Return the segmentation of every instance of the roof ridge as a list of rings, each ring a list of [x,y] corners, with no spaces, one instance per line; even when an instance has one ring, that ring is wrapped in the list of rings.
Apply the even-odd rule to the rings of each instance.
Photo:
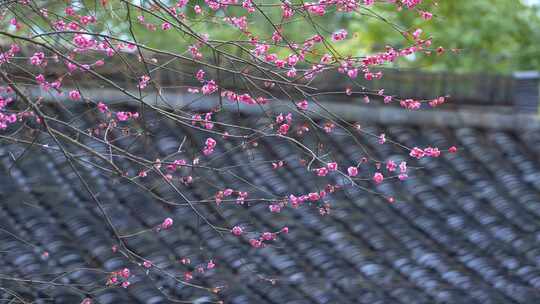
[[[424,109],[413,111],[390,105],[380,105],[353,103],[338,101],[322,100],[317,104],[321,106],[305,113],[315,118],[321,118],[325,112],[333,113],[345,120],[359,122],[365,122],[385,124],[396,124],[419,125],[450,127],[475,127],[500,130],[540,130],[540,115],[533,113],[515,112],[513,108],[505,107],[465,106],[431,109]],[[206,96],[204,100],[198,100],[200,96],[193,97],[193,95],[175,90],[162,90],[161,94],[150,93],[142,97],[143,101],[150,105],[173,109],[186,108],[195,111],[208,111],[220,104],[218,96]],[[134,100],[116,89],[95,89],[88,89],[83,92],[86,98],[102,101],[107,104],[141,105],[139,101]],[[255,106],[242,104],[225,103],[223,107],[228,110],[250,115],[260,115],[264,112],[278,113],[290,111],[290,106],[285,102],[271,102],[266,105]],[[62,102],[69,106],[74,103],[64,94],[50,91],[44,92],[36,86],[27,90],[33,98],[45,97],[47,102]],[[133,91],[133,95],[139,95]]]

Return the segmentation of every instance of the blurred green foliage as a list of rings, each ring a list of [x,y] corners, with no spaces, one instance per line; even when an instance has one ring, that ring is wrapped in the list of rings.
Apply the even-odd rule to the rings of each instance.
[[[442,46],[446,49],[460,49],[457,53],[450,51],[441,56],[429,56],[421,55],[400,59],[395,65],[404,67],[461,72],[487,72],[508,73],[518,70],[540,70],[540,13],[538,7],[525,5],[521,0],[424,0],[418,9],[433,12],[434,18],[428,21],[421,19],[417,10],[403,10],[396,13],[396,6],[380,1],[374,6],[353,13],[331,12],[322,17],[309,14],[298,15],[282,24],[280,5],[273,7],[267,5],[280,4],[279,0],[256,1],[263,6],[264,14],[256,10],[249,18],[250,32],[268,42],[275,28],[269,21],[282,27],[284,38],[299,43],[317,33],[329,38],[334,31],[345,27],[349,32],[349,39],[335,44],[335,51],[342,55],[362,56],[383,50],[387,44],[397,48],[410,46],[411,42],[404,38],[402,31],[412,32],[418,28],[423,29],[423,38],[433,37],[433,47]],[[130,39],[130,30],[134,32],[138,42],[154,47],[183,53],[195,40],[177,29],[162,31],[159,26],[165,21],[147,12],[142,12],[132,7],[128,12],[127,4],[110,0],[104,10],[96,0],[81,0],[77,13],[97,15],[100,20],[106,19],[107,32],[112,31],[118,36]],[[221,10],[215,12],[208,9],[203,0],[192,0],[185,11],[191,28],[196,34],[209,33],[212,40],[236,41],[247,49],[253,48],[247,43],[248,38],[240,31],[224,21],[225,13]],[[64,15],[65,3],[51,0],[47,6],[49,11]],[[220,48],[240,55],[245,55],[239,47],[224,43]],[[146,23],[154,24],[158,30],[152,32],[136,20],[139,15],[144,15]],[[245,9],[238,7],[226,10],[229,16],[247,15]],[[270,49],[284,57],[291,52],[285,47]],[[195,15],[193,8],[196,4],[204,8],[203,15]],[[44,23],[36,19],[34,23]],[[128,15],[132,25],[130,29]],[[328,50],[319,49],[322,53]],[[301,3],[295,0],[291,3]]]
[[[293,41],[300,41],[318,32],[328,37],[335,30],[345,28],[349,30],[350,37],[347,41],[338,43],[336,48],[340,53],[361,56],[383,50],[386,45],[397,47],[405,47],[411,45],[399,31],[413,31],[420,27],[424,33],[422,37],[433,37],[433,47],[442,46],[448,50],[458,48],[458,52],[447,52],[442,56],[419,56],[399,60],[396,64],[400,67],[408,67],[435,70],[447,70],[457,72],[479,72],[508,73],[518,70],[540,70],[540,13],[538,7],[529,6],[518,0],[425,0],[419,8],[432,12],[435,18],[427,21],[420,18],[418,12],[404,10],[397,13],[395,6],[382,3],[360,13],[331,13],[323,17],[311,16],[309,21],[304,17],[298,17],[283,26],[284,36]],[[212,38],[226,40],[245,40],[246,36],[222,21],[223,14],[211,12],[209,16],[201,17],[191,14],[190,17],[202,19],[194,25],[197,32],[208,32]],[[256,11],[250,19],[251,30],[264,39],[268,39],[274,29],[268,21],[262,19],[270,18],[275,23],[281,22],[279,10],[268,10],[265,17]],[[173,31],[158,35],[139,28],[138,34],[144,40],[153,45],[175,49],[185,44]],[[204,0],[191,1],[191,6],[199,4],[203,7]],[[238,13],[244,14],[245,10],[238,8]],[[281,54],[286,54],[286,50],[282,50]]]
[[[423,56],[407,62],[400,61],[400,65],[423,68],[464,72],[501,72],[506,73],[518,70],[540,70],[540,13],[538,7],[527,6],[518,0],[507,1],[493,0],[440,0],[431,2],[435,17],[430,21],[423,21],[412,14],[399,14],[396,23],[401,26],[413,30],[418,27],[423,29],[424,33],[433,37],[434,46],[442,46],[448,49],[456,48],[462,50],[455,55],[448,53],[443,56]],[[391,42],[394,46],[404,42],[401,36],[391,29],[373,21],[363,21],[356,17],[350,22],[352,27],[357,28],[364,42],[372,49],[382,42]]]

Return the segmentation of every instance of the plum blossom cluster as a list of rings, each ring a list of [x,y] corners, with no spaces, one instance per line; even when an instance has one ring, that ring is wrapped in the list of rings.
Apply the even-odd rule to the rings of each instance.
[[[275,53],[269,53],[271,45],[267,43],[259,41],[258,37],[252,38],[253,44],[255,46],[251,53],[267,63],[272,64],[277,68],[282,69],[288,69],[286,75],[289,77],[296,77],[296,71],[295,66],[300,62],[305,61],[306,54],[313,49],[315,45],[323,41],[323,37],[317,34],[305,40],[302,44],[301,48],[296,44],[292,44],[290,47],[293,52],[285,57],[281,58]],[[279,31],[275,31],[272,36],[272,41],[276,44],[283,40],[283,36]],[[318,69],[322,67],[314,66]]]
[[[190,257],[183,257],[179,259],[180,264],[185,265],[190,265],[195,271],[184,271],[182,275],[181,280],[188,282],[192,280],[195,274],[201,274],[216,268],[216,263],[211,259],[206,262],[201,263],[197,265],[191,266],[192,264]],[[147,274],[150,269],[154,266],[153,262],[148,260],[144,260],[141,266],[145,268]]]
[[[315,15],[323,16],[329,12],[331,12],[334,8],[342,12],[351,12],[358,9],[361,4],[369,6],[374,4],[374,0],[320,0],[317,2],[306,2],[301,5],[294,5],[288,0],[286,0],[281,3],[282,17],[289,20],[295,13],[295,9],[299,10],[303,10]],[[232,5],[239,5],[240,0],[205,0],[205,3],[211,10],[216,11],[221,9],[225,9]],[[408,9],[413,9],[423,0],[386,0],[386,2],[398,5],[398,7],[404,6]],[[249,13],[253,13],[255,10],[255,6],[252,0],[243,0],[240,5]],[[175,6],[179,8],[183,7],[187,4],[188,0],[180,0]]]
[[[20,52],[21,48],[16,44],[12,44],[8,50],[4,52],[0,53],[0,66],[5,63],[9,63],[12,58],[19,52]]]
[[[76,46],[72,49],[74,53],[85,53],[91,51],[96,51],[105,53],[106,56],[111,57],[120,52],[133,52],[136,48],[135,44],[123,42],[119,43],[114,43],[110,41],[106,40],[107,41],[97,40],[91,36],[89,31],[88,34],[76,34],[72,40],[72,43]],[[54,26],[57,31],[80,31],[79,27],[76,23],[72,22],[67,24],[62,20],[58,20],[53,22]],[[72,60],[75,58],[71,58]]]
[[[71,90],[68,94],[69,98],[74,101],[78,101],[81,100],[81,93],[77,90]]]
[[[272,163],[272,169],[276,170],[277,169],[281,168],[285,165],[284,161],[280,160],[281,161],[273,162]]]
[[[244,32],[246,32],[248,27],[247,18],[246,16],[243,16],[239,17],[226,17],[225,16],[224,21],[230,24]]]
[[[407,56],[424,50],[432,44],[430,39],[424,40],[420,39],[421,31],[417,30],[413,35],[415,39],[415,45],[411,47],[400,50],[388,47],[386,52],[364,57],[363,59],[346,59],[341,62],[338,71],[346,74],[353,79],[361,72],[366,80],[378,79],[382,77],[382,72],[371,72],[368,66],[379,65],[395,61],[399,56]],[[289,45],[293,53],[281,60],[276,53],[269,54],[270,44],[264,42],[260,42],[258,37],[248,34],[254,47],[252,51],[254,55],[260,57],[265,61],[272,64],[281,69],[287,69],[286,76],[291,78],[297,76],[296,64],[305,60],[305,55],[316,43],[324,41],[320,35],[316,35],[304,41],[302,48],[295,44]],[[313,13],[324,14],[327,7],[334,5],[349,11],[358,6],[358,1],[319,1],[319,3],[305,3],[304,8]],[[309,80],[324,70],[324,65],[330,63],[333,59],[331,55],[325,53],[321,59],[321,63],[313,65],[304,73],[303,77]],[[256,99],[246,94],[239,95],[231,92],[226,92],[230,99],[248,104],[260,104],[261,100]],[[226,21],[246,32],[247,26],[247,18],[243,17],[227,17]],[[217,84],[212,80],[203,86],[202,91],[205,95],[211,94],[217,90]],[[332,41],[338,41],[346,39],[348,34],[345,28],[332,33]],[[282,33],[278,30],[272,34],[272,42],[277,43],[283,40]],[[415,101],[402,101],[402,106],[411,109],[416,109],[418,105]],[[201,58],[201,54],[198,46],[191,46],[189,50],[195,58]],[[402,2],[406,7],[411,8],[417,5],[420,1]],[[288,2],[284,2],[281,8],[287,13],[292,7]],[[222,8],[234,3],[220,3],[217,7]],[[385,103],[391,101],[391,97],[386,96]],[[206,2],[210,5],[215,2]],[[369,1],[364,4],[370,5]]]
[[[244,204],[245,201],[248,196],[248,192],[242,191],[234,191],[233,189],[227,188],[228,189],[221,190],[216,193],[215,198],[215,203],[219,205],[224,200],[233,195],[236,195],[235,202],[240,205]]]
[[[414,158],[419,159],[426,157],[438,157],[441,155],[441,151],[437,148],[429,147],[427,147],[423,149],[416,147],[415,147],[410,151],[409,155]],[[457,147],[453,146],[448,149],[449,154],[450,153],[456,153],[457,151]]]
[[[260,96],[256,98],[252,97],[249,93],[238,94],[232,91],[228,90],[224,90],[221,94],[221,96],[226,98],[228,101],[240,103],[248,105],[263,105],[268,103],[268,99],[264,97]]]
[[[40,86],[43,90],[48,91],[51,89],[60,90],[62,83],[61,84],[61,79],[58,79],[51,83],[47,82],[43,74],[38,74],[35,78],[36,81]]]
[[[412,9],[422,2],[422,0],[403,0],[401,1],[408,9]]]
[[[162,230],[166,230],[170,229],[173,225],[174,222],[173,219],[168,217],[169,218],[165,218],[161,224],[156,227],[157,232],[158,231]]]
[[[302,8],[312,14],[322,16],[333,10],[331,8],[335,6],[338,11],[349,12],[357,10],[360,6],[361,3],[366,6],[370,6],[374,4],[376,0],[320,0],[317,2],[305,2]],[[408,9],[413,9],[423,1],[421,0],[386,0],[387,3],[397,4],[398,8],[404,6]],[[285,6],[284,8],[282,4],[283,15],[285,15],[285,9],[289,7]]]
[[[205,73],[203,69],[199,70],[198,71],[195,76],[197,80],[204,84],[203,85],[200,90],[204,95],[210,95],[217,91],[218,90],[218,86],[215,80],[211,80],[207,81],[205,79]],[[198,89],[193,89],[189,91],[192,93],[198,93],[199,91]]]
[[[399,173],[398,178],[403,181],[404,179],[405,181],[408,177],[407,172],[407,163],[404,161],[402,161],[399,165]],[[394,161],[390,160],[388,160],[386,164],[386,168],[388,172],[395,172],[398,167],[398,166]]]
[[[190,268],[195,269],[192,271],[184,271],[180,279],[187,282],[191,281],[196,273],[201,274],[216,268],[216,264],[213,259],[211,259],[205,262],[192,266],[192,262],[191,258],[187,257],[183,257],[179,259],[179,263],[183,265],[190,266]],[[114,272],[110,275],[108,281],[107,286],[120,284],[122,287],[127,288],[130,284],[128,280],[131,275],[129,269],[125,268],[119,271]],[[146,274],[148,274],[150,269],[154,267],[154,263],[149,260],[143,260],[142,265],[140,262],[138,265],[143,267],[146,271]]]
[[[275,213],[280,213],[282,208],[286,205],[285,204],[284,202],[275,202],[277,203],[273,203],[268,206],[270,212]]]
[[[268,232],[268,231],[260,233],[260,235],[256,238],[250,238],[249,241],[250,245],[254,248],[263,248],[273,241],[277,239],[279,234],[286,234],[290,231],[288,227],[282,227],[279,231],[273,232]],[[244,229],[240,226],[235,226],[231,229],[231,233],[236,236],[240,236],[245,233]]]
[[[218,87],[215,81],[213,80],[211,80],[207,82],[202,86],[201,91],[204,95],[209,95],[217,91],[218,89]]]
[[[340,29],[332,34],[332,40],[335,41],[340,41],[346,39],[348,35],[348,32],[344,29]]]
[[[91,37],[92,36],[81,34],[76,34],[73,39],[72,41],[73,43],[76,47],[73,51],[78,53],[82,53],[89,50],[92,50],[97,47],[98,41]]]
[[[211,270],[215,268],[215,264],[212,259],[204,265],[200,265],[195,267],[195,271],[198,273],[203,273],[208,270]],[[189,281],[193,279],[193,272],[192,272],[189,271],[184,273],[183,277],[185,281]]]
[[[420,108],[421,106],[421,102],[418,100],[410,99],[400,100],[400,106],[407,109],[412,110],[416,110]]]
[[[281,135],[287,135],[288,132],[290,128],[290,126],[292,122],[292,114],[290,113],[283,115],[281,112],[280,114],[276,116],[275,122],[279,125],[278,129],[278,133]]]
[[[196,126],[198,124],[206,129],[210,130],[213,129],[214,125],[212,121],[212,117],[213,113],[211,112],[204,113],[204,115],[198,114],[196,114],[192,115],[192,125]]]
[[[298,197],[294,196],[290,196],[291,204],[296,207],[306,200],[311,201],[317,201],[325,197],[327,193],[330,193],[340,188],[338,187],[332,187],[328,188],[331,185],[327,185],[327,189],[317,193],[310,193],[306,195]],[[407,171],[407,163],[403,160],[398,166],[393,160],[388,160],[385,167],[389,174],[395,173],[399,167],[399,173],[397,176],[402,182],[408,178]],[[323,177],[334,171],[338,171],[338,163],[332,162],[323,167],[317,168],[313,170],[318,177]],[[357,166],[349,166],[346,171],[347,175],[351,178],[357,178],[360,172],[360,165],[367,162],[367,158],[362,158]],[[385,177],[381,171],[382,167],[381,163],[376,163],[375,166],[378,171],[373,174],[372,180],[375,184],[379,184],[384,181]],[[284,205],[280,203],[281,204],[274,204],[269,207],[272,212],[279,212]],[[438,149],[434,148],[426,148],[430,155],[438,153]],[[453,147],[450,149],[455,152],[457,148]]]
[[[316,192],[312,192],[300,195],[289,194],[289,196],[269,204],[268,207],[269,212],[274,213],[279,213],[285,208],[290,205],[294,209],[301,207],[305,203],[310,203],[310,205],[319,206],[319,209],[323,209],[324,213],[319,210],[323,216],[328,213],[330,209],[328,201],[322,201],[326,198],[331,194],[341,189],[341,186],[328,184],[321,190]],[[231,233],[238,236],[244,233],[243,227],[239,226],[235,226],[231,231]]]
[[[315,170],[318,176],[322,177],[327,175],[329,172],[333,172],[338,170],[338,164],[335,162],[331,162],[327,164],[326,165],[326,166],[316,169]]]
[[[177,169],[187,165],[187,163],[185,160],[181,159],[176,159],[178,160],[175,160],[171,163],[166,166],[167,170],[172,171],[176,171]]]
[[[444,96],[440,96],[440,97],[434,99],[428,102],[431,107],[436,107],[441,105],[445,103],[446,102],[446,98]]]
[[[99,111],[99,112],[108,114],[113,115],[117,120],[121,122],[125,122],[130,120],[139,118],[139,113],[137,112],[120,111],[114,112],[110,111],[108,107],[105,103],[101,102],[98,102],[97,107]],[[76,91],[71,91],[77,93],[80,100],[80,94]]]
[[[9,20],[9,24],[14,27],[15,27],[16,32],[17,31],[19,30],[23,27],[22,26],[18,21],[16,18],[13,18]]]
[[[438,148],[428,147],[423,149],[416,147],[415,147],[410,151],[409,155],[414,158],[419,159],[426,157],[435,157],[435,158],[440,156],[441,152]]]
[[[373,180],[375,184],[379,184],[383,182],[384,178],[383,174],[380,172],[376,172],[373,176]]]
[[[200,274],[205,273],[205,272],[216,268],[216,265],[213,260],[208,260],[207,262],[194,266],[195,273],[199,273]],[[182,279],[187,282],[188,282],[192,280],[194,276],[194,272],[192,271],[185,271],[182,276]],[[191,259],[188,257],[183,257],[178,261],[183,265],[191,265],[192,263]]]
[[[45,54],[42,52],[35,52],[30,58],[30,64],[33,65],[37,66],[41,66],[43,67],[47,65],[47,61],[45,59]]]
[[[203,150],[203,154],[206,156],[207,156],[213,153],[217,143],[213,138],[209,137],[210,138],[207,138],[205,142],[205,146]]]
[[[71,6],[69,6],[64,9],[66,16],[74,17],[74,18],[79,20],[79,21],[82,25],[86,25],[97,22],[96,21],[96,17],[95,16],[87,15],[78,15],[76,12],[75,8]]]
[[[262,232],[258,238],[253,238],[249,240],[250,245],[254,248],[262,248],[266,246],[271,241],[273,241],[277,239],[278,235],[282,233],[287,234],[289,230],[288,227],[283,227],[282,229],[276,232]]]
[[[378,53],[366,56],[359,61],[358,60],[348,59],[342,61],[338,70],[339,73],[347,74],[349,78],[354,79],[358,77],[359,72],[362,72],[366,80],[378,79],[382,78],[382,72],[371,72],[370,66],[378,66],[396,61],[400,57],[408,56],[418,52],[424,51],[431,46],[431,40],[429,39],[425,40],[419,39],[419,33],[417,32],[412,36],[415,36],[415,45],[399,50],[397,50],[392,47],[388,46],[385,52]],[[324,59],[329,60],[328,58],[333,58],[328,54]]]
[[[118,111],[120,112],[116,112],[116,116],[117,120],[123,122],[127,121],[131,119],[136,119],[139,117],[139,113],[137,112],[132,112]]]
[[[154,163],[154,168],[158,170],[165,164],[168,172],[163,175],[164,180],[168,182],[172,182],[174,178],[173,173],[180,168],[189,166],[191,167],[195,166],[199,164],[199,159],[198,157],[193,160],[192,165],[188,165],[187,161],[183,159],[177,159],[171,162],[163,162],[159,159],[156,159]],[[185,176],[180,176],[179,180],[182,184],[187,185],[191,184],[193,181],[193,176],[189,175]],[[148,176],[148,170],[144,169],[138,172],[138,177],[143,178]],[[168,228],[169,225],[165,222],[156,230],[162,230],[163,226]]]
[[[199,48],[200,48],[200,45],[196,44],[192,45],[188,48],[188,49],[194,59],[202,59],[203,57],[203,55]]]
[[[67,56],[70,60],[64,60],[66,66],[69,72],[69,73],[73,73],[77,71],[78,70],[85,72],[89,71],[92,67],[99,67],[105,65],[105,61],[102,59],[96,60],[94,63],[90,64],[77,64],[73,63],[75,59],[75,55],[71,54]],[[59,61],[57,55],[54,55],[50,57],[56,61]]]
[[[142,90],[146,88],[148,84],[149,80],[150,82],[150,77],[148,75],[144,75],[140,77],[139,83],[137,87]]]
[[[309,105],[308,101],[307,100],[303,100],[297,103],[296,104],[299,109],[305,111],[308,109]]]
[[[13,100],[10,96],[6,98],[1,96],[0,97],[0,130],[6,129],[9,125],[15,123],[17,120],[17,114],[13,113],[9,113],[5,111],[5,107],[14,101]]]
[[[288,202],[290,203],[291,207],[296,208],[300,207],[303,203],[308,202],[317,202],[325,198],[330,194],[333,193],[341,188],[341,186],[328,184],[325,188],[321,190],[316,192],[312,192],[304,194],[297,196],[291,193],[288,198]]]
[[[110,274],[106,282],[106,286],[120,286],[124,288],[128,288],[131,284],[129,280],[132,276],[131,272],[129,268],[123,268],[123,269],[113,272]]]
[[[324,16],[327,12],[331,11],[334,5],[338,11],[346,12],[350,12],[355,10],[359,8],[360,0],[319,0],[319,3],[311,2],[305,2],[302,8],[312,14],[320,16]]]

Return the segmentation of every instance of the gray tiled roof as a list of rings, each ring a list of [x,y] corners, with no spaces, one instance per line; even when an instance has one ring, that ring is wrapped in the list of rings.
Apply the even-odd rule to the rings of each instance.
[[[443,154],[439,159],[422,159],[416,164],[425,168],[411,174],[406,182],[385,182],[376,189],[400,199],[392,205],[380,197],[350,187],[331,195],[332,212],[327,216],[320,216],[315,208],[304,206],[298,209],[286,208],[279,214],[270,214],[266,204],[238,205],[197,205],[199,211],[219,227],[243,224],[253,231],[276,231],[287,225],[291,233],[279,237],[275,244],[262,249],[252,249],[245,240],[227,234],[221,237],[194,215],[190,208],[166,206],[129,184],[80,165],[80,169],[120,232],[129,233],[156,226],[167,216],[176,221],[172,230],[149,233],[127,239],[129,246],[162,268],[179,275],[190,268],[177,262],[180,257],[191,257],[193,266],[214,258],[218,268],[206,274],[195,274],[194,282],[210,286],[226,285],[225,289],[217,296],[183,285],[156,273],[148,275],[110,250],[114,242],[97,209],[60,153],[35,148],[15,164],[10,154],[19,155],[24,146],[4,143],[0,146],[1,181],[0,186],[0,227],[37,246],[30,246],[0,231],[0,275],[46,282],[59,275],[56,286],[0,280],[1,286],[15,291],[28,300],[42,299],[43,303],[78,303],[84,296],[61,284],[88,284],[81,289],[92,290],[105,283],[103,274],[85,268],[99,268],[110,272],[128,265],[135,274],[128,289],[110,288],[101,290],[92,296],[97,303],[168,303],[166,295],[183,300],[221,299],[229,303],[538,303],[540,299],[540,134],[461,127],[460,129],[407,125],[375,125],[365,130],[377,133],[384,129],[387,136],[410,146],[438,145],[444,147],[454,144],[460,147],[460,154]],[[213,160],[213,166],[244,165],[231,171],[261,188],[250,191],[250,197],[263,197],[310,192],[322,185],[313,178],[305,178],[306,171],[292,145],[268,138],[259,140],[259,149],[247,149]],[[157,158],[175,152],[183,136],[201,136],[192,130],[175,127],[162,123],[148,123],[151,136],[132,145],[133,151]],[[200,183],[182,190],[191,200],[205,199],[216,193],[209,184],[241,189],[247,186],[230,174],[204,174],[210,184]],[[345,137],[323,138],[342,168],[365,155],[359,148],[348,145]],[[379,159],[403,157],[403,152],[391,145],[378,145],[375,139],[362,139],[362,143],[373,156]],[[269,166],[245,164],[269,159],[286,160],[286,169],[274,170]],[[155,192],[168,199],[177,197],[168,187],[149,181]],[[232,140],[220,142],[215,155],[235,147]],[[4,290],[0,289],[0,300],[13,298]],[[330,175],[328,182],[340,183],[339,177]],[[87,142],[99,150],[106,147]],[[47,259],[42,257],[42,251],[50,252]],[[123,140],[120,145],[126,146],[132,142]],[[267,278],[276,279],[274,286]],[[193,144],[187,140],[186,150]],[[91,123],[79,121],[80,126]],[[239,119],[232,116],[221,119]]]

